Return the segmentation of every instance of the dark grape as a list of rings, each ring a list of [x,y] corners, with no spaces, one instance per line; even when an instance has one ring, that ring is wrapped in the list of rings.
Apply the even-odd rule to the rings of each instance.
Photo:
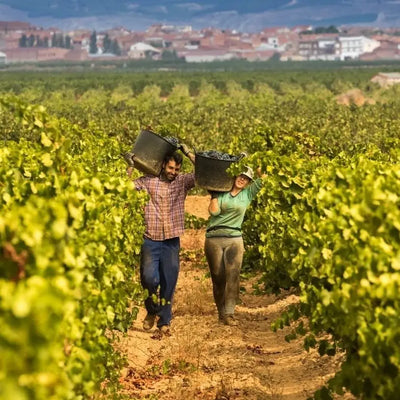
[[[167,136],[165,137],[164,138],[164,139],[174,146],[177,147],[179,147],[179,140],[176,138],[171,136]]]
[[[226,161],[234,162],[239,160],[241,158],[239,156],[229,155],[231,154],[219,152],[214,150],[210,150],[208,151],[198,152],[197,154],[204,157],[214,159]]]

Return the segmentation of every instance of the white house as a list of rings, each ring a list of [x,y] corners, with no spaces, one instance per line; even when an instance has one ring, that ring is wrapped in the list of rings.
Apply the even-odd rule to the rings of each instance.
[[[188,52],[183,53],[182,51],[179,56],[183,56],[186,62],[203,62],[224,61],[233,59],[238,58],[234,52],[230,52],[225,50],[217,50],[212,49],[208,50],[196,50]]]
[[[269,49],[278,48],[279,44],[279,40],[277,36],[269,36],[268,38],[267,36],[266,42],[265,42],[261,45],[268,46]]]
[[[342,61],[352,59],[358,59],[360,55],[371,52],[375,49],[380,46],[380,42],[376,40],[362,36],[339,36],[340,48],[340,58]]]
[[[256,47],[256,50],[261,51],[268,50],[285,51],[284,46],[279,46],[279,45],[278,41],[270,41],[269,38],[267,43],[265,43],[265,42]]]
[[[0,53],[0,65],[3,64],[5,64],[7,60],[7,57],[5,53],[1,52]]]
[[[142,42],[138,42],[130,46],[130,48],[128,52],[128,56],[131,58],[136,59],[143,59],[147,57],[147,56],[151,56],[157,55],[161,53],[161,50],[158,49],[148,44]]]

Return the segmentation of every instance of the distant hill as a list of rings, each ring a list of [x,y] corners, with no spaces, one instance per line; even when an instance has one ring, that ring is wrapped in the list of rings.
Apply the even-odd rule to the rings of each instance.
[[[56,25],[62,28],[73,28],[84,27],[92,29],[104,29],[122,25],[130,29],[143,30],[151,24],[159,22],[171,24],[187,24],[197,28],[209,26],[237,29],[243,31],[257,31],[267,26],[290,26],[308,24],[315,26],[340,25],[371,25],[383,27],[400,27],[400,0],[296,0],[246,0],[202,0],[197,2],[184,0],[166,0],[162,1],[146,0],[0,0],[0,20],[22,20],[44,26]]]

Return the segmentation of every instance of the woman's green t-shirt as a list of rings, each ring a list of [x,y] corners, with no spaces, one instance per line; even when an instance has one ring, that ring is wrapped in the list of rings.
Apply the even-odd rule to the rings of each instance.
[[[249,205],[255,196],[260,190],[262,186],[262,180],[259,178],[254,181],[247,187],[239,192],[236,196],[232,196],[230,192],[225,192],[218,195],[218,202],[219,210],[211,215],[208,223],[206,237],[214,237],[221,236],[236,237],[241,236],[241,228],[246,210]]]

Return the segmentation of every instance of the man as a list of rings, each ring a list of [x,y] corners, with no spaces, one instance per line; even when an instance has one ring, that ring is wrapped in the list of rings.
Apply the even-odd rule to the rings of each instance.
[[[148,331],[153,327],[158,315],[157,326],[162,334],[169,334],[169,327],[172,317],[172,301],[179,273],[179,261],[180,237],[184,231],[184,202],[188,191],[195,186],[195,178],[194,173],[184,174],[179,174],[182,164],[182,155],[176,152],[164,160],[162,171],[159,176],[147,175],[140,177],[134,181],[137,190],[146,190],[150,198],[145,208],[145,227],[144,242],[141,249],[141,259],[140,272],[142,287],[148,291],[148,296],[145,302],[147,314],[143,322],[143,328]],[[181,145],[181,150],[190,160],[194,164],[195,156],[186,145]],[[130,177],[132,171],[131,166],[127,171]],[[159,288],[159,297],[156,296]]]

